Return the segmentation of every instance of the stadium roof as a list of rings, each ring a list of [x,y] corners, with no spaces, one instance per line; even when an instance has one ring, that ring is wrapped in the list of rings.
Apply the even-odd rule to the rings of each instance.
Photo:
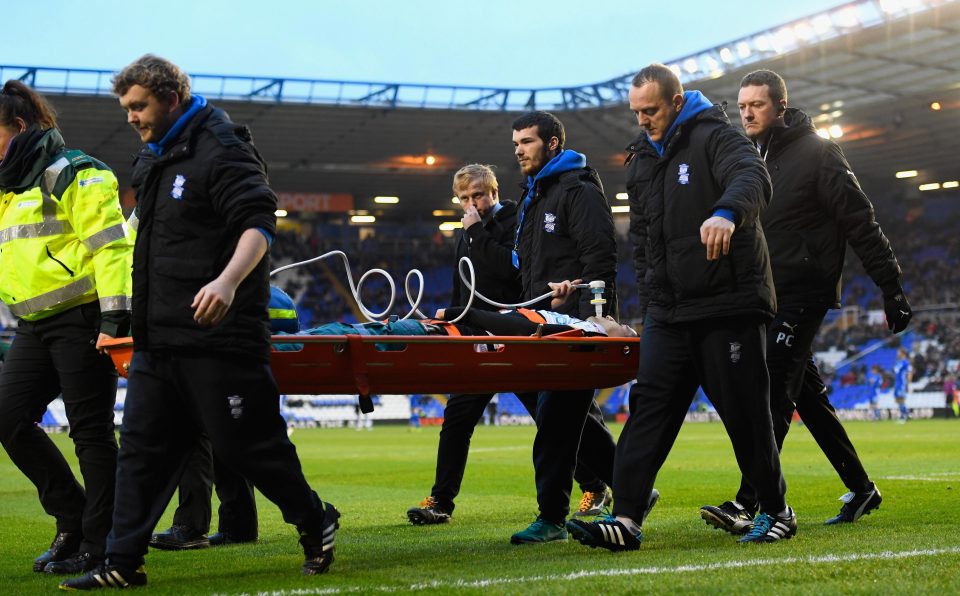
[[[523,90],[193,75],[195,89],[228,110],[235,121],[250,124],[260,151],[268,161],[272,183],[278,191],[353,194],[356,208],[377,214],[381,222],[432,218],[432,210],[452,209],[450,184],[453,172],[466,162],[496,164],[503,198],[517,198],[514,183],[520,180],[510,141],[510,124],[517,114],[531,107],[556,111],[567,128],[567,147],[583,152],[602,175],[610,202],[623,188],[623,148],[639,133],[632,114],[627,110],[625,96],[632,75],[576,88]],[[687,87],[700,89],[714,102],[729,102],[728,114],[736,121],[736,93],[743,74],[761,67],[781,72],[788,84],[790,105],[807,111],[826,135],[832,128],[867,191],[911,198],[921,195],[920,184],[940,184],[942,193],[943,183],[960,179],[957,151],[960,140],[960,3],[952,0],[863,0],[667,62],[678,72]],[[67,142],[91,153],[115,167],[123,187],[129,184],[130,162],[139,144],[109,92],[110,72],[0,66],[0,78],[21,78],[53,98]],[[399,204],[381,206],[372,201],[378,195],[400,196]],[[896,179],[896,172],[916,170],[916,177]]]

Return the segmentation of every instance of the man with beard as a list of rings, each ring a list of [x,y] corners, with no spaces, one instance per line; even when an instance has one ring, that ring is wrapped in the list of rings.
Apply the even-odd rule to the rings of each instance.
[[[616,313],[616,243],[612,214],[596,171],[587,166],[585,155],[564,148],[565,132],[562,124],[554,115],[544,112],[530,112],[513,121],[513,141],[516,156],[525,179],[512,258],[521,278],[523,300],[527,301],[554,290],[554,299],[571,298],[555,309],[584,320],[595,313],[590,292],[574,288],[572,283],[560,284],[560,290],[548,285],[558,280],[584,282],[601,281],[605,282],[606,312]],[[608,485],[612,479],[614,442],[593,399],[594,390],[580,391],[545,391],[540,393],[536,410],[537,434],[534,442],[533,455],[539,515],[530,526],[510,537],[513,544],[539,543],[568,539],[564,523],[568,514],[571,487],[578,460]],[[542,304],[530,305],[532,309],[545,308],[552,298],[545,298]],[[652,501],[649,489],[645,505]]]

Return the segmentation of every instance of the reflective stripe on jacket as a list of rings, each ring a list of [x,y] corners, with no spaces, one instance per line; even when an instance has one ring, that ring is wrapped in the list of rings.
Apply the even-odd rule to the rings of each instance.
[[[113,173],[97,161],[77,151],[59,152],[33,186],[21,192],[4,192],[0,197],[0,297],[15,316],[28,321],[43,319],[79,305],[99,300],[101,311],[129,310],[131,306],[132,283],[131,278],[133,242],[120,209],[117,180]]]

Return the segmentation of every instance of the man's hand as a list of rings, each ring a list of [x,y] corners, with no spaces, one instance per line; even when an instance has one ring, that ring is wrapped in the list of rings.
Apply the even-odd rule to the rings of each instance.
[[[894,333],[900,333],[906,328],[912,317],[912,309],[903,292],[900,291],[893,295],[884,297],[884,308],[888,329]]]
[[[194,319],[200,326],[207,327],[219,324],[223,319],[231,306],[235,296],[236,286],[225,281],[218,277],[218,278],[204,286],[196,295],[191,305],[194,310]]]
[[[107,355],[107,351],[104,345],[104,341],[114,339],[114,337],[104,333],[99,333],[96,343],[95,347],[98,352],[104,355]]]
[[[563,304],[579,289],[574,286],[583,282],[580,278],[572,281],[566,280],[559,282],[548,282],[548,286],[553,290],[552,297],[550,305],[551,309],[555,309]]]
[[[701,243],[706,246],[706,257],[708,261],[716,260],[723,256],[729,254],[730,244],[730,240],[735,229],[734,223],[724,217],[716,216],[712,216],[703,222],[700,228]]]
[[[471,226],[477,223],[481,222],[481,217],[478,211],[474,206],[469,206],[465,211],[463,216],[461,220],[463,229],[467,229]]]

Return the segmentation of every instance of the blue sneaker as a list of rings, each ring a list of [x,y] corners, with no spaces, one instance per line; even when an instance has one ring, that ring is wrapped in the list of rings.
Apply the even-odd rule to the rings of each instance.
[[[613,516],[605,516],[595,521],[589,522],[577,519],[571,519],[566,523],[566,527],[576,540],[582,544],[594,548],[600,547],[613,551],[638,550],[642,539],[642,531],[635,534],[631,533],[626,527]]]
[[[790,538],[797,533],[797,524],[796,517],[792,509],[788,507],[786,517],[772,516],[762,512],[753,519],[753,525],[749,532],[737,541],[743,543],[768,543]]]
[[[525,529],[512,535],[511,539],[511,543],[516,545],[523,544],[537,544],[558,541],[567,541],[568,537],[567,531],[562,524],[553,524],[538,517],[538,518]]]

